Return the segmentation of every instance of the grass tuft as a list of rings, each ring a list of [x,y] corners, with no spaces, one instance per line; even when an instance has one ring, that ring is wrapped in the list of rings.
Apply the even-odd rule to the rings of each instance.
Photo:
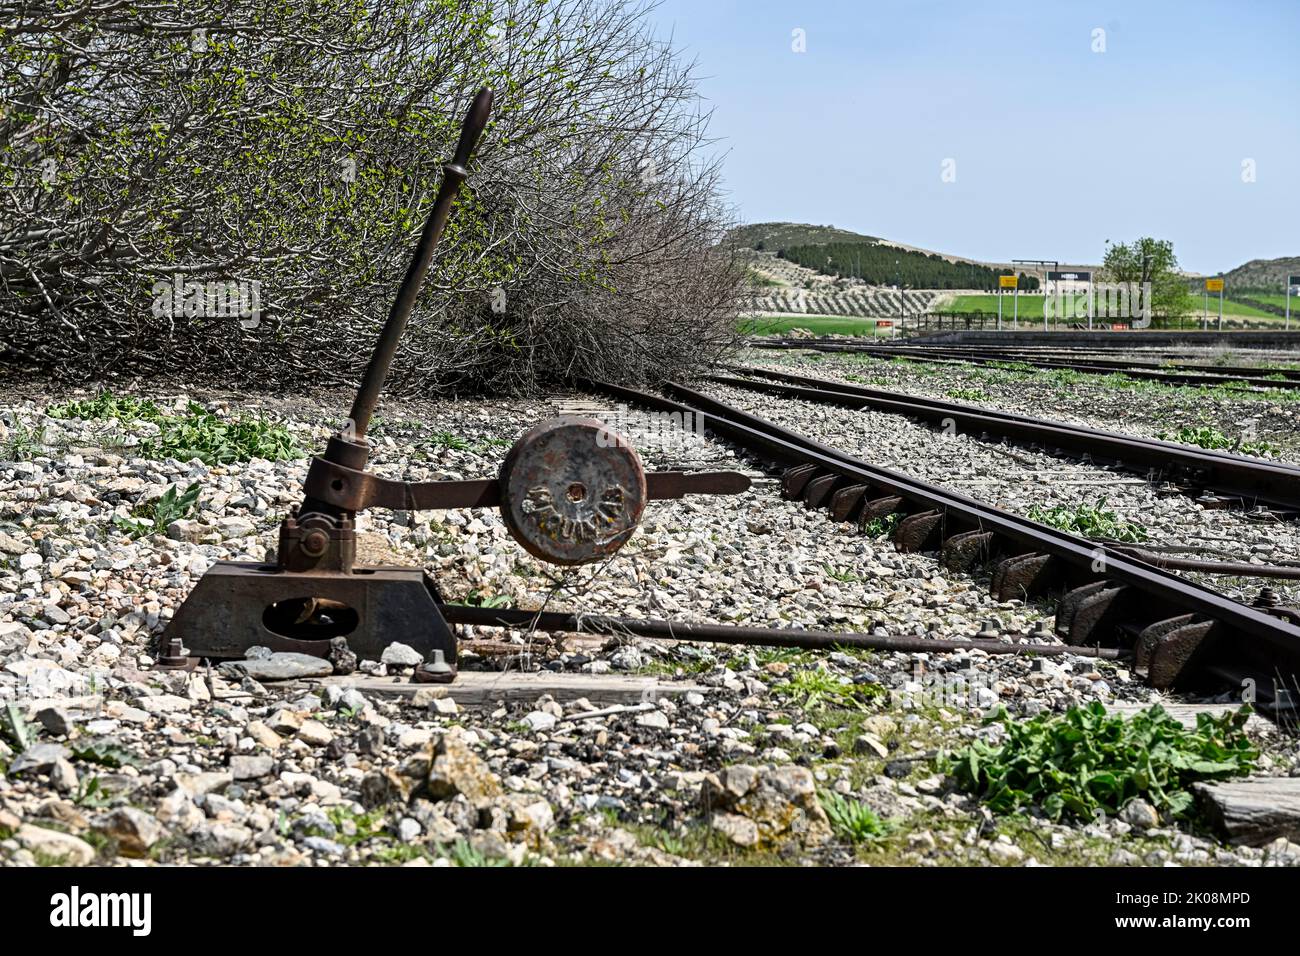
[[[891,831],[887,821],[882,821],[872,809],[861,801],[846,797],[834,791],[820,791],[817,796],[829,819],[835,833],[850,843],[857,844],[876,840],[887,835]]]

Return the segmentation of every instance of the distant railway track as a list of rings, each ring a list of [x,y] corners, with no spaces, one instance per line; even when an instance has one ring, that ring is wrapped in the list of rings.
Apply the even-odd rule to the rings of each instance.
[[[1207,507],[1262,507],[1293,517],[1300,513],[1300,467],[1285,463],[1020,415],[981,407],[746,366],[737,370],[751,377],[711,376],[710,381],[783,397],[853,408],[865,408],[907,416],[940,427],[952,427],[967,435],[989,435],[1040,448],[1051,453],[1090,457],[1095,462],[1138,474],[1169,490],[1191,495]]]
[[[994,351],[972,348],[968,350],[954,347],[892,345],[880,346],[818,340],[783,339],[752,342],[753,347],[785,350],[796,349],[835,353],[866,354],[886,360],[896,358],[945,364],[995,365],[1017,363],[1037,368],[1066,370],[1099,375],[1122,374],[1129,377],[1187,386],[1210,385],[1241,385],[1263,389],[1300,389],[1300,371],[1288,369],[1237,367],[1207,367],[1190,365],[1168,366],[1134,360],[1094,359],[1073,359],[1061,357],[1041,357],[1028,352]]]
[[[1289,707],[1300,672],[1300,609],[1246,605],[1135,557],[1132,553],[1072,535],[900,473],[884,469],[683,385],[666,383],[661,396],[608,383],[586,382],[584,387],[634,405],[670,413],[694,412],[709,432],[781,470],[782,495],[812,508],[827,508],[834,519],[865,525],[874,519],[898,515],[891,540],[900,551],[933,551],[944,566],[961,572],[988,567],[992,593],[1000,600],[1056,597],[1055,635],[1076,648],[1113,648],[1132,658],[1134,668],[1157,688],[1200,691],[1247,687],[1261,706]]]
[[[1090,364],[1106,367],[1142,369],[1156,371],[1199,373],[1211,373],[1216,375],[1257,377],[1274,376],[1300,380],[1300,369],[1264,366],[1239,366],[1198,364],[1172,360],[1185,357],[1168,351],[1152,357],[1161,361],[1137,359],[1115,360],[1098,356],[1099,349],[1095,346],[1053,346],[937,345],[903,345],[889,347],[935,350],[957,354],[977,354],[987,356],[1004,356],[1009,361],[1085,361]]]

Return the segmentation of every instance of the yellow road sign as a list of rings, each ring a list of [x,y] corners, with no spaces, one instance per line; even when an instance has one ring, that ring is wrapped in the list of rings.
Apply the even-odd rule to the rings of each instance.
[[[1207,279],[1205,282],[1205,290],[1211,292],[1223,292],[1225,283],[1223,279]]]
[[[1013,289],[1017,287],[1017,277],[1013,275],[1003,275],[999,277],[999,282],[1000,288],[1009,288]]]

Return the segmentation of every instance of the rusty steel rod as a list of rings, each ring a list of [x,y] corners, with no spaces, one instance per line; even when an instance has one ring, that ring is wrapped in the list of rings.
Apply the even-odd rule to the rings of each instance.
[[[414,254],[368,364],[349,416],[351,429],[356,441],[364,439],[393,358],[428,269],[429,264],[461,185],[468,176],[468,162],[486,125],[493,101],[493,91],[485,86],[476,95],[465,119],[453,160],[443,166],[443,179],[433,207],[426,221]]]
[[[1055,644],[1008,643],[986,638],[954,639],[927,638],[910,635],[888,635],[676,622],[595,615],[478,607],[444,603],[441,608],[446,621],[455,624],[537,630],[549,632],[579,632],[702,642],[813,649],[855,648],[910,653],[947,653],[977,650],[993,655],[1060,656],[1069,655],[1114,660],[1128,658],[1127,652],[1115,649]]]
[[[1294,566],[1206,560],[1174,557],[1163,555],[1140,548],[1110,544],[1110,548],[1127,554],[1139,560],[1167,570],[1180,570],[1222,575],[1300,580],[1300,566]]]

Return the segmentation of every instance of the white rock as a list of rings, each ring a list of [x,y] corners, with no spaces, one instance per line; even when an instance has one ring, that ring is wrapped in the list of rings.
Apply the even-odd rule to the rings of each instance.
[[[414,667],[422,663],[424,659],[419,653],[409,646],[404,644],[395,642],[387,646],[382,653],[380,662],[385,665],[396,667]]]
[[[663,730],[669,729],[670,724],[668,716],[661,711],[656,710],[641,714],[636,719],[636,724],[641,727],[652,729]]]
[[[326,746],[334,739],[334,735],[323,723],[313,720],[305,720],[297,734],[297,739],[314,746]]]
[[[91,845],[73,835],[28,824],[22,824],[14,835],[18,843],[36,855],[65,865],[80,866],[87,866],[95,860],[96,852]]]
[[[192,700],[169,694],[156,695],[158,696],[141,698],[138,702],[140,708],[149,714],[158,715],[189,710],[193,704]]]
[[[541,711],[533,711],[525,716],[522,721],[535,731],[547,731],[553,729],[557,723],[557,719],[554,715]]]

